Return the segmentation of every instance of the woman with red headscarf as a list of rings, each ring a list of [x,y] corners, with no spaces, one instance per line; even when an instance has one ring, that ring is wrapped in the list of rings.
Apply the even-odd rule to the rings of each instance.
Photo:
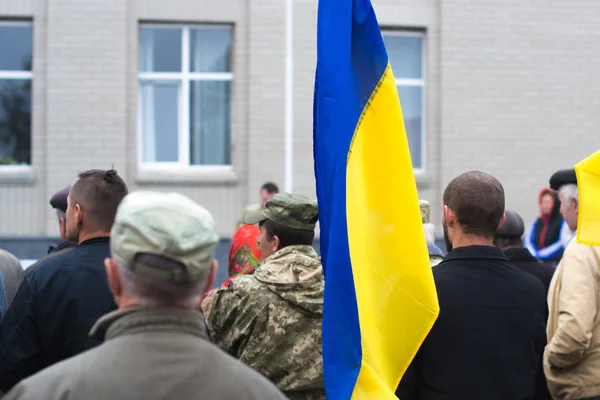
[[[236,232],[233,237],[228,259],[228,264],[229,278],[225,281],[221,287],[228,287],[231,280],[237,276],[247,274],[253,274],[260,264],[262,257],[262,253],[258,246],[257,239],[260,233],[259,228],[255,225],[242,225]],[[212,306],[214,295],[218,289],[213,289],[205,294],[202,299],[202,303],[201,308],[205,315],[208,315]]]
[[[222,286],[227,287],[231,279],[238,275],[247,274],[252,274],[259,265],[262,258],[262,253],[258,246],[257,239],[260,233],[259,228],[255,225],[242,225],[235,234],[232,240],[232,245],[230,250],[228,259],[229,277]]]

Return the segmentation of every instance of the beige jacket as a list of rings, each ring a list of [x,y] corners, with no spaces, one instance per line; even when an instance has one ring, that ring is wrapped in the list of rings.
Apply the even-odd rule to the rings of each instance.
[[[552,280],[549,292],[549,317],[547,330],[548,342],[544,355],[544,368],[550,392],[555,399],[579,399],[600,396],[600,315],[599,311],[600,301],[600,248],[577,243],[574,238],[568,246]]]

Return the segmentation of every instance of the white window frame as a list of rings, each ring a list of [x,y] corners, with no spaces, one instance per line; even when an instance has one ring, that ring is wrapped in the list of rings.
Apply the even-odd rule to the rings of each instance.
[[[169,24],[141,23],[138,28],[165,29],[171,29],[175,28],[182,29],[181,52],[181,72],[141,72],[137,69],[138,96],[137,119],[137,140],[138,168],[145,170],[167,171],[176,169],[197,170],[208,173],[229,172],[233,170],[233,161],[228,165],[190,165],[190,82],[197,80],[202,81],[213,81],[230,82],[230,88],[232,92],[233,72],[219,72],[207,73],[190,71],[190,30],[196,27],[207,28],[227,28],[233,30],[231,24]],[[143,142],[142,83],[174,83],[180,85],[178,104],[178,162],[143,162]],[[140,45],[140,40],[138,36],[138,48]],[[230,93],[232,100],[234,94]]]
[[[25,80],[29,79],[33,82],[34,75],[33,72],[33,64],[31,71],[0,70],[0,80]],[[30,172],[33,164],[33,146],[30,150],[30,165],[0,165],[0,170],[4,173],[16,173],[21,172],[26,173]],[[33,33],[33,21],[0,20],[0,26],[4,27],[8,26],[23,27],[23,26],[31,28]],[[31,98],[32,103],[31,106],[32,112],[31,139],[32,147],[33,145],[33,104],[34,98],[32,89]],[[32,52],[34,47],[32,42]],[[32,60],[34,56],[32,53]],[[33,35],[32,40],[33,42]]]
[[[395,76],[395,82],[396,86],[415,87],[421,87],[422,92],[421,99],[421,136],[421,166],[417,168],[412,168],[415,174],[421,175],[426,173],[427,159],[427,108],[426,79],[427,61],[426,52],[427,46],[426,42],[427,38],[426,32],[388,29],[383,29],[382,32],[383,36],[416,37],[422,38],[421,59],[421,79],[413,79],[399,78]]]

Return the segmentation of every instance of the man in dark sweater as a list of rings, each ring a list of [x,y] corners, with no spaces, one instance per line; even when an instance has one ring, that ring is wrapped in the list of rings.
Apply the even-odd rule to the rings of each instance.
[[[545,345],[545,320],[547,312],[544,287],[539,279],[512,266],[502,251],[493,246],[494,234],[504,219],[505,200],[503,187],[494,177],[481,172],[468,172],[454,179],[445,190],[443,198],[443,229],[449,252],[442,263],[433,269],[440,307],[439,317],[402,380],[397,393],[402,400],[419,399],[474,399],[481,400],[529,399],[533,397],[539,360]]]
[[[114,170],[105,171],[91,170],[81,174],[69,191],[66,224],[67,237],[78,242],[78,246],[71,251],[59,255],[44,262],[23,281],[0,326],[0,393],[7,392],[20,381],[53,364],[75,355],[101,343],[88,337],[88,333],[97,319],[116,308],[113,297],[108,288],[104,260],[110,256],[109,237],[119,203],[127,195],[127,186]]]
[[[506,218],[504,223],[497,231],[494,238],[494,245],[502,250],[511,263],[515,266],[537,277],[543,284],[547,295],[548,291],[555,269],[552,265],[539,262],[527,249],[523,247],[524,224],[522,219],[517,213],[510,211],[506,211]],[[543,369],[542,359],[540,356],[535,392],[534,400],[551,400]]]
[[[552,265],[539,262],[527,249],[523,247],[524,224],[522,219],[517,213],[510,211],[506,211],[506,219],[504,223],[497,231],[494,238],[494,245],[503,251],[512,264],[529,273],[539,278],[544,285],[547,294],[555,269]]]

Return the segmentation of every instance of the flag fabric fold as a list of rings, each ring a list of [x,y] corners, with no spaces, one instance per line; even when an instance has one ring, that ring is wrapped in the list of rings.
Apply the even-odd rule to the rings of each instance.
[[[596,246],[600,246],[600,150],[578,163],[575,167],[577,178],[579,194],[579,210],[578,217],[577,238],[578,242]]]
[[[401,109],[396,86],[374,10],[369,0],[319,0],[317,63],[314,102],[314,154],[321,237],[321,252],[325,275],[325,299],[323,322],[323,357],[327,399],[364,399],[395,398],[394,393],[399,381],[437,317],[439,309],[420,213],[417,191]]]

